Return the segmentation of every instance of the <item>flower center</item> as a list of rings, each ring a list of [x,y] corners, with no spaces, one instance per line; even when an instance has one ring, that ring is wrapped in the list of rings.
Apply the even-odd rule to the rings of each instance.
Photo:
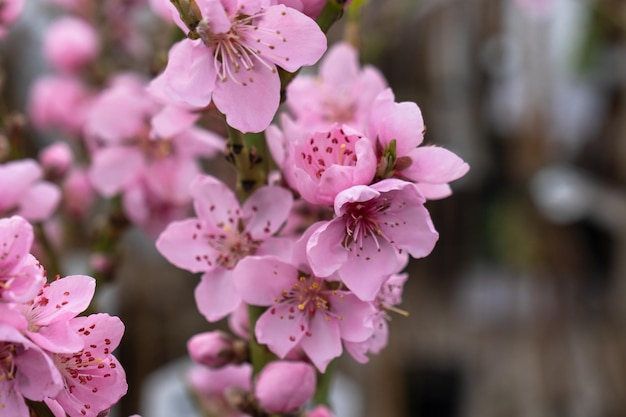
[[[11,343],[7,342],[0,342],[0,381],[11,380],[15,378],[16,367],[15,365],[14,358],[16,354],[17,349],[15,345]]]
[[[346,135],[341,128],[334,128],[327,132],[318,132],[313,135],[306,144],[299,147],[301,162],[300,164],[307,173],[313,177],[320,179],[324,172],[332,165],[353,166],[357,163],[357,157],[354,148],[355,143],[362,138],[356,135]]]
[[[387,198],[381,197],[370,201],[350,203],[344,218],[346,222],[346,234],[343,241],[343,246],[350,251],[352,251],[352,246],[357,245],[359,250],[363,249],[365,239],[371,237],[374,241],[379,252],[380,246],[378,239],[381,238],[390,241],[383,233],[380,227],[380,217],[391,205]]]

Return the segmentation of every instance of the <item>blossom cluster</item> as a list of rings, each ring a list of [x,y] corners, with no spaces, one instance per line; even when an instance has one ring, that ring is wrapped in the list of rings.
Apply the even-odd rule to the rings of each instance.
[[[124,330],[124,324],[116,317],[104,313],[78,316],[87,309],[95,292],[95,279],[82,275],[72,275],[46,283],[45,270],[30,252],[34,237],[32,226],[21,216],[0,219],[0,410],[4,416],[27,417],[31,415],[25,400],[44,402],[59,416],[68,415],[72,417],[97,416],[111,407],[126,393],[127,387],[124,370],[112,353],[119,343]]]
[[[116,268],[113,253],[123,231],[132,226],[141,229],[170,263],[201,276],[195,291],[196,306],[209,323],[227,318],[233,335],[215,331],[193,336],[187,349],[197,363],[188,380],[211,415],[240,417],[303,412],[308,417],[331,417],[330,409],[311,399],[331,362],[346,352],[362,364],[387,345],[389,312],[399,311],[408,260],[428,256],[439,239],[425,202],[451,195],[450,183],[464,176],[470,167],[446,148],[424,145],[425,126],[417,104],[397,101],[381,73],[372,66],[360,67],[357,49],[344,42],[327,49],[327,39],[315,20],[331,2],[342,7],[350,2],[315,0],[159,0],[124,2],[47,0],[64,13],[46,28],[41,54],[52,71],[33,82],[28,102],[28,120],[35,130],[62,138],[33,157],[0,155],[0,409],[19,417],[30,415],[32,402],[43,402],[56,416],[97,416],[109,409],[127,390],[123,368],[111,353],[119,343],[124,327],[119,319],[105,314],[79,315],[87,309],[95,292],[95,279],[77,274],[49,282],[37,258],[51,260],[71,243],[63,237],[64,220],[89,241],[92,270],[100,275]],[[261,161],[275,169],[248,189],[245,197],[205,171],[206,161],[226,151],[227,160],[236,161],[246,147],[248,168],[253,172]],[[139,29],[147,6],[160,20],[159,25],[185,37],[169,47],[166,63],[153,58],[163,51]],[[0,1],[0,36],[17,17],[22,1]],[[234,143],[232,135],[262,132],[269,153],[245,143]],[[225,122],[232,137],[225,139],[210,122],[211,116]],[[325,53],[317,75],[295,74],[301,67],[316,64]],[[260,365],[254,358],[256,348],[265,349],[274,359]],[[37,224],[43,241],[36,241],[30,221]],[[135,61],[150,71],[130,69]],[[282,102],[288,111],[275,117]]]

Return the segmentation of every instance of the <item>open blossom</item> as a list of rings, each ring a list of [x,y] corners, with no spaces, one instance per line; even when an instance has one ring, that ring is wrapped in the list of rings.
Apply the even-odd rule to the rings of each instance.
[[[432,250],[438,238],[429,214],[424,205],[425,199],[414,184],[396,179],[386,179],[369,186],[355,186],[338,194],[334,205],[335,219],[318,224],[307,243],[307,253],[313,272],[319,276],[326,277],[336,272],[345,285],[360,298],[364,300],[373,300],[386,278],[397,271],[400,261],[398,254],[405,251],[415,258],[427,256]]]
[[[87,309],[95,292],[95,278],[79,275],[65,277],[44,285],[37,296],[31,301],[25,304],[21,310],[27,320],[28,326],[23,331],[26,336],[48,351],[58,353],[73,353],[83,349],[83,340],[71,327],[72,320],[80,313]]]
[[[326,39],[317,24],[310,18],[294,9],[280,5],[271,5],[266,1],[236,0],[195,0],[203,18],[194,29],[198,39],[184,39],[171,48],[166,69],[151,85],[151,90],[154,94],[167,100],[193,107],[205,107],[212,101],[226,117],[229,125],[244,132],[259,132],[267,127],[276,113],[280,100],[280,82],[277,66],[293,73],[303,65],[312,65],[320,58],[326,48]]]
[[[379,153],[378,157],[382,160],[379,169],[384,176],[397,176],[415,182],[422,193],[428,199],[437,199],[447,197],[452,193],[448,183],[464,176],[469,170],[469,165],[452,152],[442,147],[434,146],[420,146],[424,138],[424,125],[420,109],[414,102],[395,103],[392,91],[388,89],[378,95],[372,106],[368,124],[367,137],[374,141]],[[385,166],[385,155],[391,147],[392,141],[395,145],[395,166]]]
[[[370,113],[370,108],[376,96],[386,88],[387,84],[381,73],[375,67],[367,65],[360,69],[358,58],[358,52],[354,47],[344,42],[333,44],[320,64],[318,76],[300,75],[293,80],[287,88],[287,104],[298,124],[309,127],[324,127],[334,123],[341,123],[349,125],[356,129],[364,129]]]
[[[35,401],[42,401],[46,397],[56,396],[63,389],[63,383],[60,374],[54,365],[50,357],[40,348],[21,334],[16,328],[4,323],[0,323],[0,412],[1,416],[22,417],[27,417],[31,415],[24,399],[25,398]]]
[[[258,342],[265,345],[280,358],[285,358],[290,351],[299,346],[320,371],[324,372],[329,362],[342,353],[341,340],[356,342],[363,341],[370,337],[373,331],[370,319],[374,311],[371,304],[360,300],[350,292],[331,288],[325,280],[314,275],[309,271],[302,271],[291,264],[270,256],[250,256],[240,261],[235,273],[235,284],[243,300],[250,304],[270,307],[261,315],[256,324],[255,332]]]
[[[71,328],[83,341],[84,348],[74,353],[56,353],[52,355],[54,363],[62,375],[64,388],[57,396],[50,396],[59,403],[70,417],[96,417],[114,405],[127,392],[127,384],[124,370],[112,353],[119,344],[124,331],[124,325],[117,317],[113,317],[106,314],[95,314],[85,317],[77,317],[71,320]]]
[[[199,310],[210,321],[219,320],[235,309],[240,304],[240,298],[232,281],[232,271],[240,260],[251,253],[288,253],[288,240],[272,237],[285,221],[292,205],[292,196],[288,191],[280,187],[270,186],[260,188],[249,197],[243,206],[240,206],[233,192],[224,184],[215,178],[207,176],[198,176],[191,184],[190,189],[194,199],[194,207],[198,217],[171,223],[159,237],[156,243],[158,250],[174,265],[192,272],[203,272],[202,280],[195,292],[196,300]]]
[[[29,93],[28,114],[34,126],[38,129],[56,129],[62,132],[77,136],[81,136],[93,95],[93,94],[85,84],[79,78],[67,76],[48,75],[40,77],[36,80]]]
[[[30,253],[34,237],[32,226],[24,219],[18,216],[0,219],[0,302],[25,302],[33,299],[45,282],[45,272],[39,263]]]
[[[30,159],[24,159],[0,164],[0,184],[2,184],[2,198],[0,202],[0,215],[16,214],[23,217],[30,221],[41,221],[47,219],[57,207],[61,197],[60,189],[54,184],[41,180],[43,172],[38,163]]]
[[[389,332],[388,321],[390,320],[389,313],[393,311],[403,313],[394,307],[401,302],[401,298],[403,286],[409,274],[404,273],[402,274],[394,274],[389,277],[382,286],[373,303],[377,310],[376,314],[372,318],[374,332],[370,338],[364,342],[356,343],[346,342],[344,345],[347,351],[360,363],[366,363],[370,359],[366,356],[368,353],[377,354],[387,345]]]
[[[347,125],[335,124],[312,131],[293,122],[287,117],[282,117],[283,132],[274,126],[270,126],[267,131],[268,143],[275,161],[280,166],[289,185],[300,193],[305,200],[313,204],[332,205],[337,194],[354,185],[367,185],[373,180],[376,169],[376,158],[371,142],[360,133]]]

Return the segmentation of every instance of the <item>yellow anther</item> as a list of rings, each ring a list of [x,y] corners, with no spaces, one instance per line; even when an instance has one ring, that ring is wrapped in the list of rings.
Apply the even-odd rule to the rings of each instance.
[[[231,230],[231,226],[229,225],[224,225],[223,230],[226,232],[230,232]]]
[[[305,305],[303,304],[299,304],[298,307],[298,309],[302,311],[303,310],[305,309]]]
[[[303,276],[300,276],[299,279],[300,282],[303,282],[307,279]]]

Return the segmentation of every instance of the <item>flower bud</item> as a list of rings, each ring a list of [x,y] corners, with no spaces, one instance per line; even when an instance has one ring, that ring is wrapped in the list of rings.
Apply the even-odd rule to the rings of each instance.
[[[188,342],[188,350],[192,359],[196,362],[207,366],[211,368],[219,368],[224,366],[233,362],[235,358],[234,339],[227,334],[220,331],[213,331],[194,335]]]
[[[270,413],[286,413],[295,411],[311,399],[316,389],[316,376],[315,369],[310,365],[303,362],[276,361],[267,365],[260,373],[257,380],[255,394],[262,407]]]
[[[331,411],[327,408],[323,406],[319,406],[309,411],[306,415],[306,417],[334,417],[334,416]]]
[[[45,177],[52,181],[64,178],[72,164],[73,160],[73,155],[70,147],[66,142],[58,141],[42,150],[39,157],[40,163],[45,172]]]
[[[46,58],[54,68],[60,71],[72,73],[81,69],[92,62],[99,52],[99,41],[98,36],[93,27],[81,19],[69,17],[65,17],[58,20],[52,25],[48,31],[44,40],[44,54]]]

